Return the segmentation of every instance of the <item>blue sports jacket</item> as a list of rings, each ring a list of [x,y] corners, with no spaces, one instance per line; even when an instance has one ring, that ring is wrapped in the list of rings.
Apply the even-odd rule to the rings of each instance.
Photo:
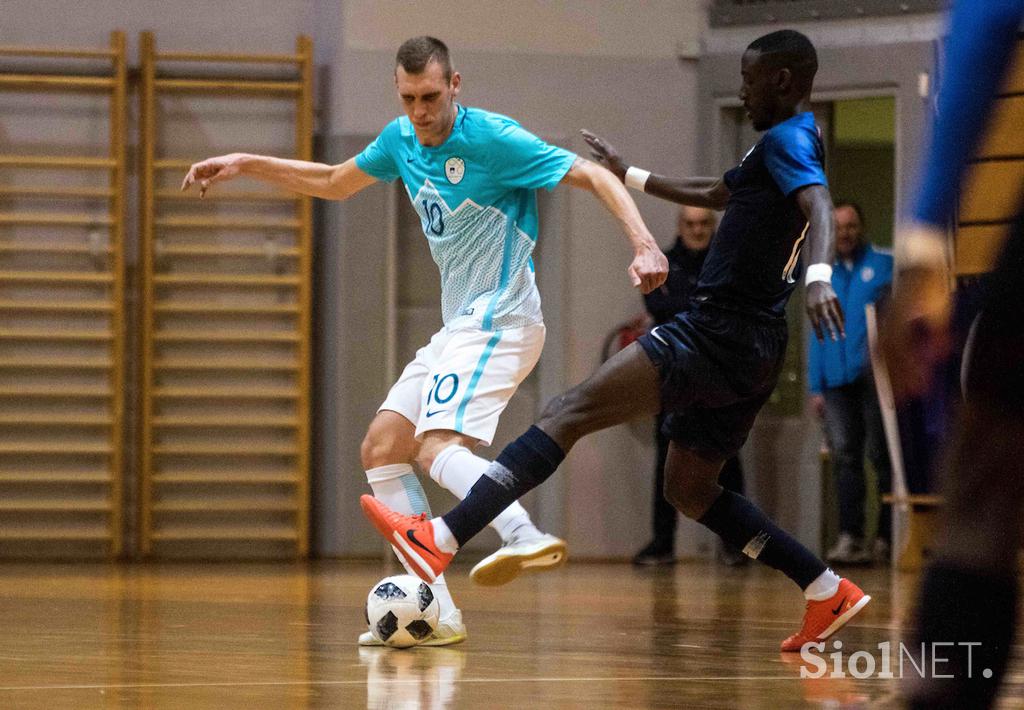
[[[808,388],[811,394],[819,394],[825,389],[835,388],[854,382],[869,368],[868,345],[865,306],[876,301],[884,295],[892,281],[893,257],[889,252],[865,244],[849,265],[838,259],[833,266],[832,284],[844,313],[846,337],[833,342],[827,333],[825,343],[820,343],[812,332],[809,341],[808,366]]]

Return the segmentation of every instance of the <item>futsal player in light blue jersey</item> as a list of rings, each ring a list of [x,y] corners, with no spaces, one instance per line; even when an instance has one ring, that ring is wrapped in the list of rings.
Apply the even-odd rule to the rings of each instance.
[[[193,165],[184,180],[183,190],[197,183],[201,197],[215,183],[245,175],[285,189],[327,199],[345,199],[376,182],[402,179],[441,273],[443,327],[414,357],[390,391],[370,425],[360,452],[373,495],[391,508],[412,515],[430,512],[413,463],[462,500],[489,464],[471,453],[474,447],[491,443],[501,411],[539,359],[544,339],[544,324],[530,256],[539,233],[535,190],[565,184],[593,192],[620,223],[635,253],[628,270],[633,285],[646,294],[663,283],[667,275],[667,262],[622,183],[606,169],[537,138],[509,118],[456,103],[462,77],[452,68],[447,46],[433,37],[417,37],[404,42],[396,56],[395,83],[405,114],[388,124],[377,138],[358,155],[337,166],[243,154],[214,157]],[[470,575],[481,584],[502,584],[525,568],[559,565],[565,558],[565,541],[539,532],[519,503],[513,503],[491,522],[503,540],[503,547],[476,565]],[[432,586],[441,606],[440,625],[424,645],[446,645],[466,639],[465,627],[442,577]],[[369,631],[360,636],[361,645],[380,644]]]

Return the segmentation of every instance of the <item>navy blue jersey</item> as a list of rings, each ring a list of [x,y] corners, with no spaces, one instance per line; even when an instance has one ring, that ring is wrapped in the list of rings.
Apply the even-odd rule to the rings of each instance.
[[[815,184],[827,185],[823,167],[824,150],[819,130],[811,112],[804,112],[772,127],[747,154],[739,165],[725,173],[724,181],[731,195],[704,264],[694,299],[761,317],[781,318],[800,272],[800,254],[806,234],[807,220],[797,204],[795,193],[800,188]]]
[[[678,235],[671,249],[664,251],[669,263],[669,273],[663,285],[644,296],[645,308],[657,325],[668,321],[677,313],[686,308],[697,285],[700,274],[708,249],[690,250]]]

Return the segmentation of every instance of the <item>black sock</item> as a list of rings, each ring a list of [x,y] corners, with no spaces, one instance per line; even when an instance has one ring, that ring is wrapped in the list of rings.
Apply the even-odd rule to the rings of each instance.
[[[764,513],[745,497],[728,490],[724,491],[698,521],[720,536],[725,542],[741,550],[747,555],[783,572],[803,590],[826,570],[827,566],[809,550],[790,535],[774,524]]]
[[[913,642],[912,651],[924,643],[929,664],[934,654],[948,660],[938,666],[940,673],[954,678],[929,678],[915,685],[911,708],[987,708],[992,705],[1012,649],[1017,607],[1017,583],[1013,573],[1001,575],[960,568],[948,563],[936,563],[927,568],[922,582],[917,617],[917,637]],[[990,678],[984,678],[985,668],[992,671]],[[968,647],[968,642],[981,644]]]
[[[484,528],[513,502],[551,476],[566,456],[560,446],[543,431],[534,425],[529,430],[507,446],[472,487],[464,499],[442,518],[461,547]]]

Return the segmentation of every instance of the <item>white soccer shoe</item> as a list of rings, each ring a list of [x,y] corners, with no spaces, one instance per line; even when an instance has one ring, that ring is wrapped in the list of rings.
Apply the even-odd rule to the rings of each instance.
[[[467,631],[462,619],[461,611],[456,608],[447,618],[440,620],[436,629],[428,638],[416,645],[433,647],[444,646],[460,643],[467,639]],[[358,639],[358,646],[384,646],[386,645],[370,632],[366,631],[361,634]]]
[[[506,584],[524,572],[549,570],[560,566],[565,562],[567,555],[565,541],[550,534],[543,534],[538,537],[531,537],[520,541],[514,537],[498,550],[479,562],[470,572],[471,579],[478,584],[485,586],[497,586]]]

